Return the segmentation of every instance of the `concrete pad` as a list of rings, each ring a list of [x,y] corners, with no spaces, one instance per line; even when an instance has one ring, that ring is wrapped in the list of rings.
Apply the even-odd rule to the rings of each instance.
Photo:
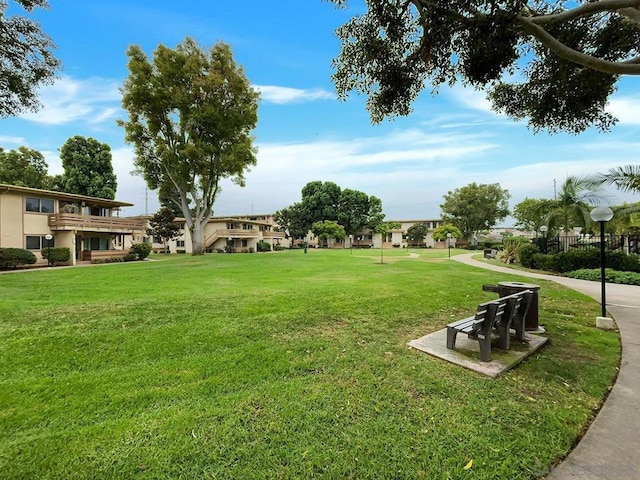
[[[501,351],[497,345],[497,336],[493,340],[490,362],[482,362],[479,357],[479,345],[478,341],[470,339],[463,333],[457,334],[455,350],[446,348],[446,328],[407,343],[409,346],[434,356],[494,378],[500,374],[512,368],[546,344],[547,338],[536,335],[525,333],[525,342],[518,341],[512,335],[510,351]]]

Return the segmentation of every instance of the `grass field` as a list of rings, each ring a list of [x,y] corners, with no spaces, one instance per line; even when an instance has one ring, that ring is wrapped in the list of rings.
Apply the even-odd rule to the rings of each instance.
[[[166,478],[291,479],[297,478],[360,479],[414,478],[437,479],[526,479],[539,477],[570,449],[615,379],[620,350],[618,334],[593,328],[600,305],[586,297],[552,283],[540,282],[540,323],[547,328],[548,346],[508,373],[493,380],[406,347],[408,341],[444,327],[449,322],[471,314],[478,302],[496,297],[481,290],[482,284],[524,278],[474,269],[446,259],[447,251],[419,251],[421,258],[409,258],[404,251],[386,251],[382,266],[378,251],[297,251],[264,254],[156,256],[157,261],[45,270],[0,275],[0,476],[4,479]]]

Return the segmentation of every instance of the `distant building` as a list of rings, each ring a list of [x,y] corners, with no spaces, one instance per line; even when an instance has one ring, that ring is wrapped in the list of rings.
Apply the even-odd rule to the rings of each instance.
[[[212,217],[204,229],[204,242],[203,249],[207,252],[222,252],[226,251],[243,252],[257,251],[257,246],[260,241],[268,243],[274,249],[279,247],[288,248],[290,244],[284,232],[279,232],[272,214],[262,214],[258,215],[247,215],[216,217]],[[180,226],[180,233],[177,239],[171,240],[167,245],[170,252],[175,253],[179,251],[186,253],[192,253],[192,244],[190,234],[186,225],[184,218],[176,218],[175,222]],[[160,238],[149,238],[145,233],[131,237],[132,243],[151,243],[154,252],[160,252],[165,248]],[[149,217],[143,217],[148,222]]]

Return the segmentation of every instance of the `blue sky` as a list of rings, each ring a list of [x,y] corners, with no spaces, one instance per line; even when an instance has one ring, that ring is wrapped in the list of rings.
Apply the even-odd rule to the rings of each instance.
[[[535,134],[524,125],[491,112],[483,94],[464,87],[444,88],[434,97],[427,88],[415,105],[411,116],[373,126],[364,105],[366,98],[353,95],[344,103],[337,100],[331,80],[331,62],[340,49],[333,31],[357,12],[361,1],[355,0],[347,12],[319,0],[217,0],[213,1],[117,0],[101,1],[51,0],[50,10],[36,12],[42,26],[57,44],[57,56],[64,64],[56,85],[42,89],[40,96],[44,109],[15,118],[0,119],[0,146],[8,150],[23,145],[44,152],[51,174],[63,173],[57,151],[73,134],[92,137],[111,146],[118,183],[117,199],[136,204],[122,213],[128,215],[156,212],[158,205],[155,193],[146,191],[142,178],[131,175],[133,154],[115,120],[127,118],[120,106],[119,87],[127,76],[125,49],[132,44],[140,45],[149,56],[160,43],[173,48],[189,35],[206,48],[219,40],[229,43],[251,82],[262,92],[256,136],[259,163],[247,175],[245,189],[226,181],[215,207],[215,215],[270,213],[300,200],[300,189],[310,180],[332,181],[344,188],[356,189],[381,198],[388,219],[438,219],[444,194],[471,182],[498,183],[511,192],[511,207],[525,198],[554,198],[554,179],[559,187],[567,175],[591,174],[638,161],[640,145],[640,98],[638,78],[623,78],[608,108],[620,120],[610,133],[602,134],[594,130],[578,136]],[[639,200],[611,189],[611,203]]]

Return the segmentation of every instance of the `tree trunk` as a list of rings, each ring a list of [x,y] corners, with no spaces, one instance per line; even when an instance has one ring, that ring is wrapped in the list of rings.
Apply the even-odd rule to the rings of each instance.
[[[204,232],[200,221],[194,221],[190,229],[192,246],[192,256],[200,255],[204,255],[203,246],[203,234]]]

